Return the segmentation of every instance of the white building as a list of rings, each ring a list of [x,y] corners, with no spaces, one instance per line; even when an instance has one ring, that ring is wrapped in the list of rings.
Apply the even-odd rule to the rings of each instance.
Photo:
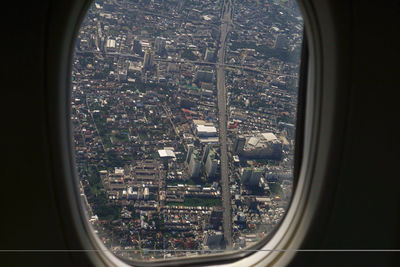
[[[171,150],[163,149],[165,150],[158,150],[158,155],[159,153],[160,158],[176,158],[175,153]]]
[[[116,41],[113,39],[109,38],[108,40],[107,38],[106,45],[106,51],[115,51],[116,49]]]
[[[217,132],[216,127],[213,126],[199,125],[196,128],[196,133],[198,137],[210,137],[217,136]]]

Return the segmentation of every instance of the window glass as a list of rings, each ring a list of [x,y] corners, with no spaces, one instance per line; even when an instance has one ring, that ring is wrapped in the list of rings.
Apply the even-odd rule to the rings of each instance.
[[[86,208],[88,220],[101,240],[115,255],[132,260],[150,260],[203,255],[245,249],[269,236],[285,214],[293,191],[293,173],[298,82],[303,27],[302,18],[295,1],[195,0],[117,0],[109,1],[97,0],[90,7],[78,33],[72,72],[72,115],[74,148],[80,183],[82,200]]]

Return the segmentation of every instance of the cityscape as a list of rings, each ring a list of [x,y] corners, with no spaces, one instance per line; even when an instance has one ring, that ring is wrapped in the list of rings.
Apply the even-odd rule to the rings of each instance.
[[[101,242],[117,256],[132,261],[155,260],[206,255],[250,248],[270,236],[280,223],[288,208],[292,194],[299,69],[303,34],[303,19],[295,0],[240,0],[96,0],[90,7],[78,33],[72,68],[71,114],[75,157],[82,201],[89,221]]]

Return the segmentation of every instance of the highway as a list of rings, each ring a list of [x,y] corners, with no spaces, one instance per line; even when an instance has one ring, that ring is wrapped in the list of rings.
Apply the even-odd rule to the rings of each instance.
[[[229,183],[228,166],[227,143],[227,111],[226,113],[227,105],[226,106],[227,96],[225,82],[225,71],[223,66],[225,58],[226,39],[231,26],[231,5],[230,1],[225,0],[224,3],[221,18],[221,23],[219,48],[217,56],[218,56],[218,64],[216,65],[217,75],[217,91],[218,113],[219,131],[220,151],[221,173],[222,200],[223,212],[223,224],[224,236],[227,250],[232,249],[232,215],[231,196]]]

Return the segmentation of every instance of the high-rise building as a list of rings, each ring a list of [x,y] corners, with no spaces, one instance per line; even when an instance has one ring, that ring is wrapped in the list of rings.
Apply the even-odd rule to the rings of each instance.
[[[142,54],[142,46],[140,41],[136,39],[135,39],[133,43],[133,52],[140,55]]]
[[[188,148],[185,161],[188,165],[189,164],[191,157],[191,156],[193,152],[194,148],[193,144],[188,144]]]
[[[275,48],[280,49],[288,49],[289,42],[288,37],[282,34],[278,34],[275,43]]]
[[[199,177],[201,164],[198,158],[198,154],[197,151],[193,151],[191,154],[189,165],[189,174],[190,178],[195,178]]]
[[[252,173],[252,169],[250,168],[246,168],[245,170],[244,168],[241,176],[241,180],[242,184],[248,184],[248,182],[250,178]]]
[[[210,146],[208,145],[207,144],[204,148],[202,158],[201,160],[203,164],[205,164],[207,160],[208,155],[210,150]]]
[[[246,168],[245,170],[244,168],[241,176],[241,180],[242,184],[248,185],[254,187],[254,186],[258,186],[263,175],[263,173],[262,169],[256,168]]]
[[[166,44],[166,39],[162,37],[157,37],[155,40],[154,46],[155,50],[158,55],[162,54],[165,50]]]
[[[243,151],[246,141],[245,137],[243,136],[238,136],[235,140],[234,144],[233,145],[233,150],[234,154],[239,154]]]
[[[216,158],[215,157],[215,152],[212,150],[210,150],[207,157],[205,168],[207,177],[210,178],[214,178],[216,173],[218,162]]]
[[[154,63],[154,52],[148,49],[148,51],[147,49],[144,56],[143,67],[145,70],[150,69],[153,67]]]
[[[263,171],[260,169],[254,169],[252,172],[252,174],[249,180],[249,185],[255,187],[253,186],[258,186],[260,182],[260,180],[262,177]]]
[[[210,49],[206,49],[206,54],[205,52],[204,60],[209,62],[213,61],[214,55],[214,51]]]

